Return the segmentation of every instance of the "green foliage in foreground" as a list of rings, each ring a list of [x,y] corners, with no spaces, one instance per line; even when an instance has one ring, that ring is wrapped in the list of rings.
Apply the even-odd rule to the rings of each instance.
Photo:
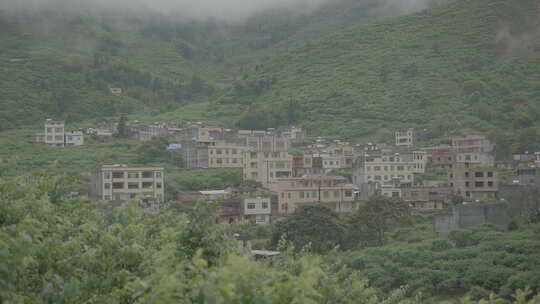
[[[361,252],[359,256],[347,256],[334,251],[326,256],[313,255],[303,251],[298,252],[285,241],[280,242],[281,256],[267,262],[252,261],[236,239],[230,237],[237,227],[226,224],[213,224],[208,205],[200,205],[187,213],[177,212],[174,208],[166,209],[155,215],[145,213],[135,201],[111,209],[104,203],[95,204],[84,200],[51,200],[51,193],[56,193],[63,180],[45,176],[32,178],[0,178],[0,302],[5,303],[273,303],[364,303],[368,304],[385,303],[431,303],[419,295],[410,298],[410,289],[391,286],[390,291],[383,293],[366,279],[370,274],[353,262],[367,253]],[[410,252],[380,250],[370,258],[392,260],[395,256],[410,262],[415,256]],[[515,242],[510,248],[527,254],[538,249],[532,245],[524,249]],[[414,274],[417,280],[431,280],[431,274],[422,271]],[[527,302],[522,291],[518,303],[540,303],[539,296]],[[533,277],[522,276],[521,280],[530,282]],[[481,303],[503,303],[493,297],[493,301]],[[482,294],[483,290],[475,289],[474,295]],[[521,265],[526,262],[521,259],[514,262]],[[454,251],[448,251],[448,256],[455,256]],[[461,303],[477,303],[466,299]],[[399,277],[402,272],[391,273]],[[380,274],[375,277],[381,280]]]

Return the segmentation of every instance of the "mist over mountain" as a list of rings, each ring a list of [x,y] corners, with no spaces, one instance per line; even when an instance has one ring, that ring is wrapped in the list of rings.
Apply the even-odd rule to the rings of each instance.
[[[176,17],[185,20],[196,20],[201,21],[212,20],[232,22],[243,22],[254,15],[275,11],[299,14],[307,14],[312,13],[325,6],[351,7],[366,6],[377,9],[380,14],[387,14],[408,13],[427,8],[431,4],[441,2],[443,0],[225,0],[203,0],[199,1],[181,0],[19,0],[9,2],[5,1],[0,3],[0,9],[12,13],[50,11],[56,11],[80,13],[114,12],[123,13],[128,12],[137,15],[141,15],[158,12],[172,17]]]

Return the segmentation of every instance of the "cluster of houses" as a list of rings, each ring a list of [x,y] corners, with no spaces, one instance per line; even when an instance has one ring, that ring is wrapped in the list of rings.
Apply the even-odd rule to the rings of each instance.
[[[200,123],[191,123],[181,126],[157,123],[148,125],[136,123],[129,126],[135,139],[144,140],[163,138],[178,142],[173,148],[181,150],[185,169],[239,168],[243,171],[244,184],[227,189],[209,189],[205,191],[186,191],[178,193],[175,201],[189,205],[201,200],[212,201],[220,198],[216,222],[235,222],[241,220],[249,220],[257,224],[271,223],[275,218],[292,213],[302,204],[317,202],[325,205],[337,212],[347,212],[354,211],[373,195],[380,195],[403,198],[414,210],[432,210],[443,209],[452,198],[460,196],[465,203],[498,198],[499,186],[498,166],[509,164],[495,162],[492,143],[483,135],[470,135],[452,138],[449,145],[425,147],[417,146],[424,136],[421,132],[411,129],[395,132],[395,144],[352,144],[346,141],[317,139],[308,142],[304,129],[294,127],[261,131],[247,130],[234,131],[217,126],[211,126]],[[99,167],[93,174],[91,195],[96,199],[109,200],[125,200],[136,197],[142,197],[158,204],[164,202],[164,168],[142,167],[133,168],[120,165]],[[520,160],[527,160],[529,169],[518,170],[518,176],[512,176],[510,183],[532,184],[532,179],[525,176],[536,175],[536,165],[540,166],[540,152],[528,158],[521,156]]]
[[[128,126],[130,136],[134,139],[144,141],[160,138],[173,142],[167,149],[181,151],[185,169],[239,168],[242,172],[244,183],[225,189],[211,189],[199,191],[180,191],[170,201],[191,206],[200,201],[219,201],[215,216],[216,222],[231,223],[247,219],[255,224],[267,224],[294,212],[302,204],[319,202],[338,212],[352,212],[374,195],[402,198],[411,208],[422,211],[445,209],[450,201],[476,202],[487,199],[512,200],[513,195],[523,192],[528,187],[540,187],[540,152],[513,155],[512,159],[495,161],[493,144],[484,136],[475,134],[452,138],[447,145],[421,146],[424,136],[422,131],[411,129],[395,132],[394,144],[352,144],[341,140],[308,139],[304,130],[296,127],[262,130],[233,130],[201,123],[188,123],[181,125],[160,123],[146,124],[135,122]],[[139,198],[152,211],[157,211],[165,201],[165,173],[162,167],[114,165],[105,165],[92,171],[90,195],[91,199],[118,202]],[[508,224],[508,218],[501,215],[501,205],[478,204],[455,206],[451,215],[439,215],[436,219],[436,230],[443,235],[449,231],[472,223],[493,222],[502,227]],[[84,135],[111,137],[116,131],[116,123],[83,130],[65,130],[65,122],[47,119],[44,124],[44,132],[36,134],[36,142],[42,145],[57,147],[84,145]],[[498,175],[502,171],[508,172],[503,178]]]

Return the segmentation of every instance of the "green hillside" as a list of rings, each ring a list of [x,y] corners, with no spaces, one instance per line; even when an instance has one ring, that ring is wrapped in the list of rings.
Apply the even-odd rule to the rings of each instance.
[[[190,44],[181,38],[165,39],[152,27],[152,20],[131,20],[124,17],[101,15],[68,14],[64,17],[61,12],[43,12],[15,16],[0,12],[0,76],[1,90],[0,130],[27,124],[34,124],[46,117],[64,118],[70,122],[96,117],[117,115],[121,113],[141,113],[152,114],[169,111],[187,103],[210,98],[220,87],[216,74],[208,64],[199,63],[199,61],[212,62],[211,54],[199,52],[199,57],[186,59],[185,50]],[[112,97],[107,94],[108,87],[122,87],[125,93],[120,97]]]
[[[456,0],[417,13],[395,17],[396,10],[383,10],[372,1],[342,0],[309,15],[270,13],[253,17],[243,25],[220,24],[215,22],[189,22],[152,14],[143,17],[109,14],[79,15],[44,12],[17,16],[0,12],[0,21],[3,29],[0,33],[0,73],[1,91],[0,130],[28,124],[35,125],[48,116],[74,122],[126,113],[143,121],[170,120],[202,120],[247,128],[263,128],[289,124],[304,126],[314,134],[361,140],[387,140],[395,129],[409,127],[426,128],[432,139],[471,131],[491,134],[508,149],[501,153],[539,149],[538,144],[530,140],[538,135],[540,112],[540,56],[537,32],[539,24],[537,0]],[[105,89],[118,86],[124,89],[123,97],[110,97]]]
[[[10,129],[21,125],[35,125],[46,117],[62,118],[71,123],[103,116],[115,116],[121,113],[136,114],[148,116],[180,109],[186,105],[212,101],[222,94],[223,89],[256,70],[261,62],[287,55],[289,48],[302,41],[341,30],[355,24],[361,24],[377,19],[403,13],[397,8],[384,6],[376,0],[341,0],[333,2],[310,14],[298,14],[280,11],[253,16],[244,24],[192,21],[159,14],[140,7],[135,4],[128,9],[113,7],[92,10],[85,6],[81,8],[59,0],[56,5],[40,10],[2,11],[0,5],[0,80],[2,84],[0,88],[0,130]],[[123,97],[107,96],[108,87],[120,87],[124,89]],[[433,4],[444,0],[432,0]]]
[[[326,135],[337,135],[351,138],[382,137],[398,127],[426,127],[434,137],[466,130],[489,132],[497,130],[525,130],[530,134],[536,130],[540,109],[540,55],[535,34],[538,23],[536,0],[461,0],[411,15],[394,18],[366,25],[354,26],[334,34],[295,43],[284,56],[276,57],[260,65],[243,79],[235,83],[228,93],[220,98],[214,112],[217,117],[229,107],[244,109],[239,125],[247,127],[265,127],[285,123],[299,124]]]

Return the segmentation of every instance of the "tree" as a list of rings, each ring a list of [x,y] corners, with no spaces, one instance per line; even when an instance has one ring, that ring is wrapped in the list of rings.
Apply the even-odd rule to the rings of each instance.
[[[300,206],[293,214],[277,224],[276,229],[272,237],[272,244],[277,245],[280,239],[284,236],[299,250],[310,244],[312,252],[319,253],[323,253],[328,251],[341,244],[341,239],[345,231],[345,226],[339,219],[337,214],[328,207],[318,204]]]
[[[118,121],[117,130],[116,136],[121,138],[125,138],[129,137],[130,133],[127,125],[127,117],[124,115],[122,115]]]
[[[353,224],[359,224],[360,226],[358,231],[360,235],[356,234],[358,236],[365,239],[366,238],[377,246],[382,246],[384,242],[384,234],[393,227],[400,224],[410,224],[411,220],[410,211],[406,202],[398,198],[393,198],[382,196],[376,196],[369,199],[364,206],[360,207],[358,211],[351,219]],[[349,229],[350,232],[355,235],[354,229]]]

